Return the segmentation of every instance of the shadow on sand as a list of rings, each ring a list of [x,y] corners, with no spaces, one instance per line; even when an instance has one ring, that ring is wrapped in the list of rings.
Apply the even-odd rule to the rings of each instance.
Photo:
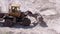
[[[38,25],[38,23],[32,23],[33,25],[28,26],[24,26],[19,24],[15,24],[9,28],[22,28],[27,29],[28,28],[32,28]],[[2,23],[0,23],[0,27],[6,27],[2,25],[4,24]]]
[[[34,24],[29,26],[25,26],[18,24],[13,24],[15,25],[9,28],[22,28],[26,29],[29,28],[33,28],[39,24],[41,27],[48,27],[46,23],[44,22],[40,22],[42,23],[36,22],[38,23],[31,23]],[[6,27],[2,25],[4,24],[0,23],[0,27],[4,27]]]

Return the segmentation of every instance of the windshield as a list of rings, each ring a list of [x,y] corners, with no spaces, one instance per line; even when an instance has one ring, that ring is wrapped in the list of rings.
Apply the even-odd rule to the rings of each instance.
[[[14,12],[19,10],[19,8],[17,7],[11,7],[11,10]]]

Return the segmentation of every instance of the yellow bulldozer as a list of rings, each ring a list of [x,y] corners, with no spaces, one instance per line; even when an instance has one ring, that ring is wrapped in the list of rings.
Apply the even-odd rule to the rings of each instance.
[[[20,9],[20,6],[16,4],[13,4],[10,6],[9,13],[6,14],[2,14],[0,13],[1,16],[0,17],[3,17],[4,21],[5,20],[3,24],[4,26],[8,26],[9,27],[15,24],[20,24],[25,26],[29,26],[31,23],[30,19],[26,17],[28,14],[28,12],[20,12],[22,11],[18,9]]]
[[[38,13],[34,14],[32,14],[32,12],[28,10],[29,11],[23,12],[20,10],[20,6],[17,4],[11,4],[10,9],[9,7],[9,12],[7,13],[0,13],[0,18],[3,18],[5,21],[4,20],[3,25],[9,27],[15,25],[13,24],[18,24],[26,26],[29,26],[31,23],[31,21],[28,17],[27,19],[27,15],[31,16],[35,18],[36,18],[36,20],[40,21],[43,22],[43,17],[41,16],[37,19],[37,15],[38,16],[40,15]],[[3,19],[0,19],[1,20]],[[39,19],[40,20],[38,20],[38,19]]]

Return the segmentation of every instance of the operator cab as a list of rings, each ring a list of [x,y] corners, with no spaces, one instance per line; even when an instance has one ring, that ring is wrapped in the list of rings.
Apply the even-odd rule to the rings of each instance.
[[[9,11],[9,15],[12,16],[19,17],[21,14],[20,10],[20,6],[17,4],[11,4]]]
[[[13,12],[19,11],[20,10],[20,6],[16,4],[12,4],[10,7],[10,10]]]

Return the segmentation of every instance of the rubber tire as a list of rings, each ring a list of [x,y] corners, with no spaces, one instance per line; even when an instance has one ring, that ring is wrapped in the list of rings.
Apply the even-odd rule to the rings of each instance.
[[[27,26],[29,26],[31,23],[30,19],[26,18],[25,17],[22,21],[22,25]]]
[[[10,27],[14,24],[10,21],[7,21],[7,19],[3,24],[3,26],[8,27]]]

